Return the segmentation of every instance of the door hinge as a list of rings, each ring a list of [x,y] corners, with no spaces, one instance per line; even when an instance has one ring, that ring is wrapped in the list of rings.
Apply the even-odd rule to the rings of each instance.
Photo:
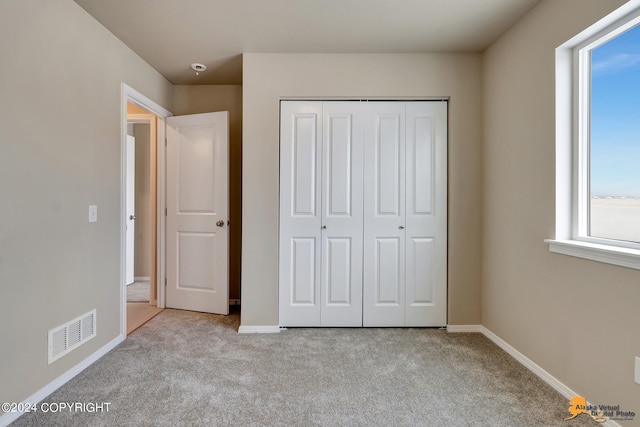
[[[167,215],[167,208],[165,208],[165,218]]]
[[[167,279],[165,276],[164,282],[164,286],[167,287]]]
[[[167,143],[167,138],[165,138],[165,148],[167,146],[168,142]]]

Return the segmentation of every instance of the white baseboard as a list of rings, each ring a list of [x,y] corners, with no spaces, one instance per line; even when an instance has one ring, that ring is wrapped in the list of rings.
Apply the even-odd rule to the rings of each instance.
[[[134,277],[134,281],[137,282],[150,282],[150,277]]]
[[[480,332],[536,375],[569,400],[578,394],[545,370],[517,350],[484,326],[480,326]],[[612,420],[608,420],[600,425],[608,427],[622,427],[620,424]],[[590,405],[592,403],[586,402]]]
[[[454,333],[482,333],[482,325],[447,325],[447,332]]]
[[[578,394],[558,380],[534,362],[525,356],[505,341],[489,330],[485,327],[481,327],[481,333],[484,335],[510,355],[565,397],[570,399]]]
[[[280,326],[240,326],[238,332],[238,333],[242,334],[255,333],[280,333]]]
[[[114,348],[119,344],[125,340],[126,336],[120,335],[64,373],[22,402],[32,404],[38,403],[62,386]],[[24,413],[18,412],[8,412],[0,417],[0,427],[5,427],[20,417]]]

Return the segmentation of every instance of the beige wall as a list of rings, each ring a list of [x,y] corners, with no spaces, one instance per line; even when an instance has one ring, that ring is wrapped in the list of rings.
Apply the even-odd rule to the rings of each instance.
[[[481,185],[482,132],[481,119],[481,56],[477,54],[370,55],[366,54],[244,54],[243,74],[243,220],[242,275],[242,326],[278,326],[278,179],[279,157],[279,99],[289,97],[406,97],[451,96],[449,106],[449,255],[448,278],[450,324],[477,324],[480,320],[480,282],[481,214],[482,210]]]
[[[71,0],[2,0],[0,4],[0,190],[2,207],[0,216],[0,402],[20,402],[117,337],[120,332],[121,112],[121,82],[125,82],[162,105],[171,107],[172,86]],[[47,331],[95,308],[97,312],[97,337],[52,364],[47,365]],[[98,204],[98,223],[88,223],[89,204]]]
[[[554,49],[561,44],[624,2],[592,0],[544,0],[487,50],[484,56],[484,186],[482,324],[575,391],[595,403],[617,405],[640,413],[640,387],[633,382],[634,356],[640,355],[640,271],[551,253],[543,240],[555,236],[555,136]],[[640,425],[640,416],[636,421],[628,425]]]
[[[182,115],[218,111],[229,111],[230,167],[230,217],[231,225],[230,229],[229,268],[229,280],[230,284],[229,295],[230,299],[240,299],[242,231],[242,86],[236,85],[198,85],[194,86],[176,85],[174,89],[174,96],[172,112],[176,115]]]
[[[150,138],[151,133],[150,124],[137,123],[133,125],[133,135],[135,138],[135,217],[134,277],[151,277],[152,235],[152,229],[151,198],[150,159],[151,161]]]

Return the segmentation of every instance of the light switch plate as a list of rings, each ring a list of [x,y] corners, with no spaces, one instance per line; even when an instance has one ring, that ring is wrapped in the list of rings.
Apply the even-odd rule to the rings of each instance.
[[[640,385],[640,357],[636,356],[635,359],[635,383],[639,385]]]
[[[97,205],[90,205],[89,208],[89,221],[90,223],[94,223],[97,222],[98,213],[97,209]]]

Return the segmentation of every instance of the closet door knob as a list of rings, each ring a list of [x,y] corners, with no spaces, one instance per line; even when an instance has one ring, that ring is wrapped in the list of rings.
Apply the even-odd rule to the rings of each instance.
[[[320,228],[325,229],[328,227],[325,225],[324,225]]]
[[[400,225],[399,228],[401,230],[406,228],[402,225]]]

